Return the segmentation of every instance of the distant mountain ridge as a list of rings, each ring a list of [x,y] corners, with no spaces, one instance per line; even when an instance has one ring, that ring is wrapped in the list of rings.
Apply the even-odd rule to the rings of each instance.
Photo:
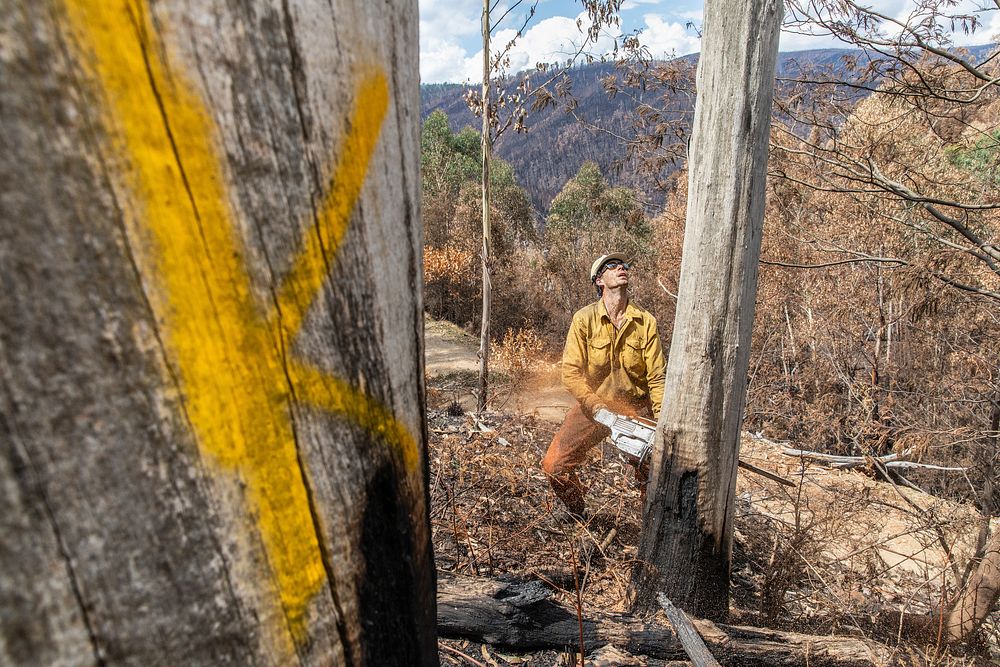
[[[664,193],[649,177],[640,176],[621,164],[625,156],[621,139],[606,133],[592,131],[561,110],[550,108],[529,114],[526,134],[507,133],[497,142],[496,153],[513,165],[517,178],[527,191],[534,207],[542,216],[546,213],[552,199],[587,160],[596,162],[611,183],[636,188],[643,196],[648,211],[655,211],[662,205]],[[600,126],[612,129],[618,134],[630,133],[638,102],[623,94],[609,100],[600,80],[616,70],[613,63],[594,63],[571,68],[572,87],[578,102],[578,114]],[[468,110],[463,97],[466,91],[480,87],[457,84],[421,84],[421,118],[425,118],[437,108],[447,113],[452,129],[457,131],[466,126],[481,128],[481,121]],[[777,77],[790,77],[808,69],[829,68],[840,78],[849,75],[848,59],[863,57],[863,52],[855,49],[816,49],[778,54]],[[968,47],[974,59],[985,56],[995,45]],[[679,58],[682,63],[696,65],[699,53]],[[691,105],[680,102],[680,113],[691,111]],[[669,175],[669,169],[659,175],[661,180]]]
[[[624,148],[617,138],[585,128],[571,116],[558,109],[548,108],[538,112],[529,112],[526,124],[529,132],[520,134],[509,131],[496,143],[496,154],[513,165],[518,181],[525,187],[536,211],[544,216],[552,199],[587,160],[595,161],[611,183],[641,187],[646,185],[632,175],[615,169],[615,164],[624,158]],[[615,70],[614,64],[595,63],[571,69],[570,74],[580,114],[604,127],[630,128],[635,108],[634,102],[623,95],[610,100],[601,86],[600,80]],[[421,107],[422,119],[438,108],[447,114],[452,129],[457,131],[466,126],[481,129],[481,120],[470,112],[463,98],[467,90],[480,87],[455,84],[421,85]]]

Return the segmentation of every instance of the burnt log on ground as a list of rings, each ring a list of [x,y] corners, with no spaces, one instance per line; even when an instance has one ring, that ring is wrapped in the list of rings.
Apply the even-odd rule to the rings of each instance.
[[[553,591],[539,581],[511,581],[465,577],[438,572],[437,625],[440,637],[471,639],[511,650],[527,651],[569,648],[579,650],[579,625],[576,609],[552,599]],[[722,665],[757,666],[771,665],[844,667],[890,664],[888,648],[863,638],[839,636],[817,636],[760,628],[720,624],[692,618],[692,622],[713,655]],[[608,644],[620,647],[635,655],[644,655],[665,660],[686,660],[687,656],[675,630],[659,614],[645,619],[625,614],[585,610],[583,622],[584,643],[587,652]]]

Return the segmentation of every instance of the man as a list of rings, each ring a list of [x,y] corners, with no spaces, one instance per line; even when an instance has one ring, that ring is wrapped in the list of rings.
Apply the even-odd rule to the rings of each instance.
[[[592,265],[590,276],[600,299],[575,313],[567,338],[562,360],[562,383],[579,402],[567,414],[561,427],[554,437],[541,463],[554,491],[574,518],[583,519],[585,515],[584,490],[574,470],[585,461],[588,451],[610,434],[609,429],[593,421],[592,416],[602,408],[625,415],[658,418],[663,396],[664,376],[664,360],[654,318],[646,311],[629,302],[628,291],[630,266],[623,254],[613,253],[598,258]],[[637,469],[637,479],[644,493],[648,474],[644,465]]]

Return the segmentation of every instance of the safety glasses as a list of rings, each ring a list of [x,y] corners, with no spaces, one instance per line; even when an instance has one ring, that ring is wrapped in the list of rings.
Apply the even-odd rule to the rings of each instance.
[[[602,273],[606,270],[610,269],[614,269],[620,267],[627,271],[631,268],[630,264],[626,262],[622,262],[618,260],[610,260],[603,265],[601,272]]]

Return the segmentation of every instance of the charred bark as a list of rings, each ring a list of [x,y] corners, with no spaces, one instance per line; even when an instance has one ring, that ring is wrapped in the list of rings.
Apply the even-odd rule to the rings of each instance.
[[[538,581],[520,582],[462,577],[441,573],[438,582],[438,632],[444,637],[467,638],[514,650],[579,649],[579,624],[575,609],[551,599],[552,591]],[[832,636],[814,636],[756,628],[717,624],[699,619],[690,620],[714,657],[723,665],[757,666],[804,665],[835,667],[867,666],[888,658],[888,649],[862,638]],[[643,619],[628,615],[583,610],[584,641],[587,652],[610,643],[635,655],[644,655],[665,660],[684,660],[688,657],[675,629],[658,617]]]
[[[689,159],[689,196],[676,315],[665,384],[665,396],[652,463],[652,483],[644,513],[644,524],[630,590],[634,610],[655,610],[657,593],[662,592],[681,608],[700,617],[722,619],[728,611],[734,492],[738,460],[739,436],[744,404],[765,197],[764,189],[771,104],[782,4],[777,0],[710,0],[706,3],[703,48],[697,76],[698,95]]]
[[[398,0],[375,4],[347,0],[255,3],[116,0],[14,1],[0,7],[0,148],[0,506],[0,664],[436,664],[434,581],[427,505],[423,401],[416,3]]]

